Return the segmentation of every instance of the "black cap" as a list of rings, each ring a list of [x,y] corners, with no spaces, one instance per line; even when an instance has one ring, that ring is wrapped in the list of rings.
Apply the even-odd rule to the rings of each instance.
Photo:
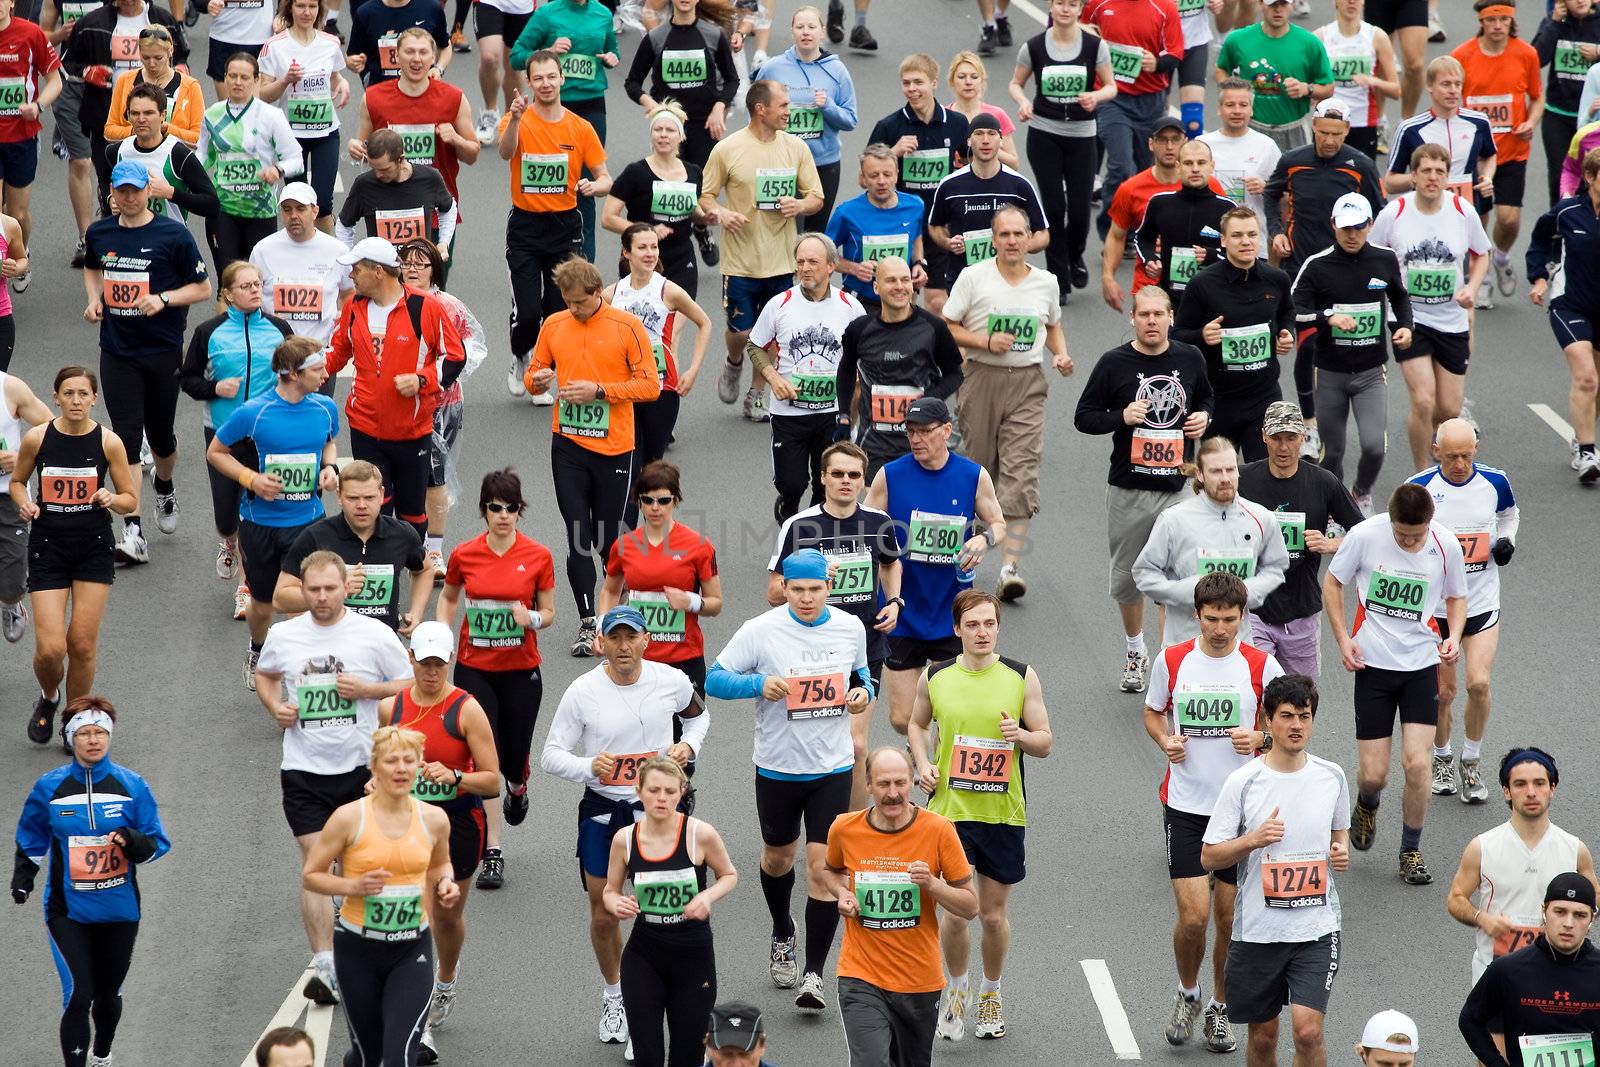
[[[1593,911],[1596,906],[1596,897],[1594,887],[1586,876],[1573,872],[1566,872],[1557,875],[1550,882],[1545,893],[1545,903],[1556,901],[1567,901],[1584,904]]]
[[[988,112],[981,112],[979,115],[969,121],[969,133],[982,129],[993,131],[997,133],[1001,132],[1001,126],[997,118]]]
[[[1169,128],[1185,132],[1184,124],[1181,119],[1168,113],[1163,115],[1150,130],[1152,137],[1164,130]]]
[[[945,401],[936,397],[925,397],[919,398],[908,406],[903,420],[908,424],[942,424],[952,422],[952,415]]]
[[[711,1046],[718,1048],[733,1046],[747,1052],[753,1049],[757,1041],[766,1032],[760,1008],[741,1002],[726,1002],[715,1006],[709,1014],[708,1037]]]

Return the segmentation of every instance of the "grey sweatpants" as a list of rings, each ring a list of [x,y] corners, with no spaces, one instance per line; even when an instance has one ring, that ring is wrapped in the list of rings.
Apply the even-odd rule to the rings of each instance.
[[[915,993],[892,992],[858,979],[839,977],[838,982],[840,1012],[847,1038],[851,1067],[930,1067],[941,992]]]
[[[1346,444],[1347,417],[1353,408],[1359,438],[1360,456],[1351,490],[1357,494],[1370,493],[1383,464],[1386,446],[1387,424],[1386,368],[1381,366],[1354,374],[1330,371],[1319,367],[1316,371],[1315,411],[1325,450],[1323,466],[1343,481],[1343,463]]]

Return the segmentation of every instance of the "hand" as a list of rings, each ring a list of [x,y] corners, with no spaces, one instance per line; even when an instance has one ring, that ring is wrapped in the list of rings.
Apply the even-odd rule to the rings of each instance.
[[[282,481],[277,475],[265,473],[259,473],[254,476],[250,489],[260,500],[271,501],[277,500],[283,489]]]
[[[579,195],[589,197],[593,195],[594,185],[592,179],[580,177],[576,184],[576,191]]]
[[[1148,411],[1148,401],[1136,400],[1127,405],[1123,411],[1123,422],[1129,426],[1137,426],[1143,424]]]
[[[364,585],[364,568],[359,564],[347,569],[345,583],[347,599],[359,595]]]
[[[337,468],[332,465],[328,465],[321,468],[318,475],[318,490],[325,492],[336,492],[338,488],[339,476]]]
[[[368,158],[365,141],[359,138],[352,138],[347,146],[347,153],[352,161],[358,163],[365,163]]]
[[[591,761],[591,770],[595,778],[602,780],[608,778],[614,773],[616,762],[614,755],[601,750]]]
[[[369,684],[353,675],[341,672],[336,675],[336,689],[340,696],[348,700],[356,700],[369,699],[370,690]]]
[[[1193,439],[1199,439],[1204,433],[1210,422],[1210,416],[1201,410],[1190,414],[1185,420],[1183,426],[1183,432],[1186,437]]]
[[[433,783],[442,784],[453,782],[455,772],[440,762],[425,762],[421,769],[421,774],[424,779]]]
[[[594,400],[598,392],[598,386],[596,382],[579,379],[571,381],[559,387],[557,395],[562,400],[586,403]]]
[[[1180,735],[1172,735],[1164,740],[1161,746],[1168,759],[1170,764],[1182,764],[1186,757],[1186,751],[1187,737]]]
[[[460,888],[453,878],[448,877],[438,880],[435,892],[438,903],[445,908],[452,908],[460,897]]]
[[[555,379],[555,372],[553,368],[543,368],[534,372],[531,378],[532,387],[531,392],[540,393],[547,391],[550,385]]]
[[[1491,939],[1496,938],[1509,931],[1513,925],[1506,915],[1483,911],[1478,914],[1475,926]]]
[[[520,90],[514,90],[514,94],[508,111],[514,120],[519,118],[527,108],[529,100]]]
[[[960,570],[973,570],[980,566],[989,546],[988,540],[984,534],[974,534],[964,545],[957,562]]]
[[[1292,246],[1288,237],[1282,233],[1273,237],[1271,241],[1271,251],[1281,259],[1289,256],[1292,252]]]
[[[26,522],[30,522],[38,517],[40,510],[37,504],[29,500],[17,506],[20,517]]]
[[[1530,302],[1537,306],[1542,307],[1544,304],[1544,298],[1548,287],[1548,283],[1547,279],[1540,279],[1531,284],[1529,295]],[[90,321],[98,321],[98,319],[90,319]]]
[[[896,603],[888,603],[875,616],[874,630],[885,634],[890,633],[897,627],[901,607]]]
[[[1330,554],[1336,550],[1337,546],[1336,542],[1329,538],[1321,531],[1306,529],[1304,539],[1307,550],[1320,554]]]
[[[350,96],[349,85],[341,78],[335,78],[333,82],[332,99],[336,108],[342,109],[348,104]]]
[[[1579,46],[1580,53],[1586,61],[1592,64],[1598,59],[1600,59],[1600,47],[1590,43],[1580,43]]]
[[[1229,730],[1229,738],[1237,755],[1250,756],[1261,746],[1261,735],[1254,731],[1240,727]]]
[[[717,214],[717,223],[731,233],[739,233],[748,223],[748,218],[744,214],[729,210],[719,210]]]
[[[1508,539],[1503,537],[1496,540],[1491,550],[1491,555],[1498,566],[1506,566],[1511,560],[1515,550],[1515,544]],[[6,470],[11,469],[7,466]]]
[[[119,829],[111,832],[108,836],[109,840],[119,848],[124,849],[128,848],[128,839],[125,833]]]
[[[992,354],[997,354],[1011,351],[1016,339],[1014,334],[1007,332],[996,332],[988,335],[985,342],[985,350]],[[996,340],[1001,341],[998,350],[995,345]]]
[[[148,171],[149,177],[147,189],[152,199],[171,199],[175,192],[174,188],[160,173],[153,171]]]
[[[291,85],[297,84],[303,77],[304,71],[298,60],[294,59],[291,63],[285,73],[285,81]]]
[[[819,88],[814,91],[814,106],[819,107],[825,106],[828,102],[828,98],[826,93]]]
[[[1347,314],[1338,314],[1329,317],[1329,323],[1330,327],[1347,331],[1354,330],[1356,326],[1356,322],[1354,318]]]
[[[277,167],[272,165],[268,165],[261,170],[261,179],[265,184],[274,185],[281,179],[281,174]]]
[[[744,40],[744,34],[738,31],[734,31],[730,36],[730,47],[732,52],[736,54],[741,51]]]
[[[903,156],[919,149],[919,143],[916,136],[907,134],[897,140],[891,148],[892,153],[897,157]]]
[[[708,919],[711,908],[710,903],[705,899],[704,894],[700,892],[684,907],[683,914],[684,919],[704,921]]]
[[[0,473],[9,474],[14,470],[17,456],[16,450],[5,450],[0,452]]]
[[[1472,290],[1464,286],[1457,289],[1454,295],[1454,301],[1460,306],[1465,309],[1470,310],[1474,307],[1475,301],[1475,296]]]
[[[1063,377],[1070,376],[1074,368],[1073,360],[1066,352],[1052,353],[1051,360],[1052,367]]]
[[[774,373],[771,378],[764,378],[777,400],[792,401],[798,397],[798,392],[794,385],[787,379]]]
[[[692,369],[680,372],[677,390],[681,398],[690,394],[698,375],[698,369]]]
[[[1494,180],[1492,175],[1482,175],[1474,184],[1474,188],[1476,192],[1485,197],[1492,196],[1494,189]]]
[[[1160,259],[1156,257],[1152,258],[1143,262],[1140,268],[1151,281],[1159,281],[1162,274],[1162,264]]]
[[[1348,846],[1344,842],[1334,841],[1330,843],[1329,854],[1330,867],[1336,872],[1348,872],[1350,859]]]
[[[658,222],[653,228],[659,241],[664,241],[672,236],[674,231],[672,227]]]
[[[1147,73],[1155,71],[1157,61],[1155,55],[1147,49],[1142,49],[1141,72]]]
[[[1205,263],[1209,249],[1203,246],[1197,245],[1192,246],[1197,263]]]
[[[1439,653],[1441,661],[1447,664],[1454,664],[1459,657],[1460,651],[1459,643],[1456,638],[1452,637],[1439,642]]]
[[[1202,330],[1202,338],[1207,345],[1214,346],[1220,345],[1222,340],[1222,324],[1224,317],[1219,315],[1204,326]]]
[[[417,396],[420,390],[420,378],[418,374],[397,374],[393,379],[393,383],[398,393],[403,397],[410,398]]]
[[[1275,807],[1265,821],[1258,826],[1251,836],[1252,848],[1257,849],[1282,841],[1284,834],[1284,824],[1278,817],[1280,808]]]
[[[918,786],[927,794],[932,796],[936,791],[940,775],[937,764],[925,763],[917,770]]]
[[[860,714],[866,710],[871,700],[871,696],[865,687],[853,687],[846,693],[846,710],[850,715]]]
[[[868,262],[853,262],[846,272],[861,282],[870,283],[874,281],[876,272],[873,264]]]
[[[694,752],[692,746],[685,742],[678,742],[667,748],[666,755],[681,767],[686,767],[690,760],[694,759]]]
[[[799,213],[801,204],[799,200],[791,197],[784,196],[777,198],[778,211],[785,219],[794,219]]]
[[[951,254],[959,256],[964,255],[965,243],[965,235],[959,233],[950,236],[948,243],[948,250]]]
[[[837,909],[840,916],[846,918],[856,917],[859,913],[859,904],[853,893],[847,891],[840,896],[837,901]]]
[[[24,120],[29,121],[36,121],[39,116],[39,109],[38,104],[32,101],[21,103],[18,108],[18,116]]]
[[[407,613],[401,613],[399,616],[399,625],[396,632],[403,637],[410,637],[420,620]]]
[[[298,708],[296,704],[291,702],[280,702],[273,707],[271,713],[276,723],[282,728],[286,729],[294,726],[298,719]]]
[[[354,887],[347,895],[352,896],[374,896],[380,894],[386,885],[391,873],[383,868],[378,868],[366,872],[358,878],[354,878],[346,880]]]
[[[224,9],[224,5],[223,0],[211,0],[207,5],[207,12],[213,17],[220,15]]]
[[[914,287],[919,290],[927,285],[928,277],[925,269],[921,264],[913,265],[911,274]]]
[[[1296,349],[1296,338],[1292,332],[1286,329],[1279,331],[1275,344],[1275,352],[1280,357],[1290,355]]]
[[[607,69],[614,68],[619,65],[620,61],[619,57],[614,53],[598,53],[596,57]]]
[[[639,913],[640,909],[636,898],[631,895],[618,894],[607,907],[617,919],[626,919],[634,917]]]
[[[1411,346],[1412,340],[1412,330],[1409,328],[1400,328],[1394,332],[1393,339],[1396,346],[1403,349],[1407,349]]]
[[[906,871],[912,882],[920,888],[925,889],[931,887],[934,879],[930,866],[923,860],[915,860],[908,864]]]
[[[678,611],[688,611],[690,606],[689,594],[684,590],[673,587],[664,587],[663,592],[667,599],[669,606]]]
[[[1123,291],[1114,277],[1102,276],[1102,299],[1113,310],[1119,312],[1123,311],[1124,301]]]
[[[1020,743],[1022,730],[1019,724],[1002,708],[1000,712],[1001,717],[999,725],[1002,739],[1014,745]]]
[[[91,503],[96,506],[102,508],[109,508],[112,498],[112,494],[111,490],[105,487],[100,487],[91,498]]]
[[[763,681],[761,692],[764,699],[770,702],[776,702],[785,698],[789,694],[790,688],[786,680],[776,676],[766,676]]]
[[[1519,139],[1526,141],[1531,141],[1534,130],[1534,125],[1527,120],[1513,128],[1512,135]],[[1597,107],[1600,107],[1600,101],[1591,104],[1590,111],[1591,118]]]
[[[1247,195],[1259,196],[1264,194],[1266,183],[1264,179],[1256,176],[1246,176],[1244,180],[1244,187]]]
[[[549,50],[558,55],[562,55],[568,53],[572,48],[572,42],[570,38],[564,36],[558,38],[549,46]]]
[[[1352,639],[1347,636],[1340,643],[1340,652],[1342,664],[1347,671],[1352,672],[1364,669],[1365,665],[1364,656],[1360,648]]]
[[[713,140],[720,140],[726,132],[726,123],[725,112],[720,102],[706,120],[705,127]]]
[[[1019,106],[1017,114],[1019,122],[1024,123],[1030,122],[1033,115],[1033,109],[1030,103],[1026,102]]]
[[[1286,95],[1292,99],[1300,99],[1310,94],[1310,88],[1303,82],[1293,77],[1282,80]]]
[[[1087,112],[1093,113],[1096,110],[1101,98],[1092,93],[1085,93],[1080,95],[1077,102],[1082,109]]]
[[[535,623],[534,614],[526,604],[519,601],[513,603],[511,609],[514,622],[526,630],[534,627]]]
[[[113,71],[109,66],[101,65],[94,65],[84,68],[83,79],[86,84],[99,88],[110,88],[113,78]]]
[[[86,306],[83,317],[87,321],[91,323],[97,323],[103,320],[104,314],[102,301],[99,299],[95,299]]]

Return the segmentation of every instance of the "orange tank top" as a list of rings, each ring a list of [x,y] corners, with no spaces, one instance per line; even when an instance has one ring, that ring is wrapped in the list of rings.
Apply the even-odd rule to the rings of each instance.
[[[340,909],[340,924],[347,930],[375,940],[398,941],[415,939],[429,925],[425,880],[434,844],[423,822],[419,801],[410,797],[411,817],[405,832],[398,838],[389,837],[378,823],[370,795],[360,801],[361,819],[355,841],[345,850],[342,860],[345,875],[356,878],[371,870],[384,869],[392,875],[380,895],[346,897]]]

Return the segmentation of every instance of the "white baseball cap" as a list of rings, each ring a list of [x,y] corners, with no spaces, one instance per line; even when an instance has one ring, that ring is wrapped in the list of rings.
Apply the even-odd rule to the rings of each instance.
[[[410,643],[411,652],[417,660],[435,659],[449,663],[455,650],[456,642],[451,629],[447,624],[437,621],[426,621],[417,625],[411,636]]]
[[[1378,1012],[1369,1019],[1365,1025],[1360,1043],[1363,1048],[1371,1050],[1382,1050],[1416,1054],[1419,1049],[1418,1027],[1410,1017],[1396,1010],[1389,1009]]]
[[[368,237],[360,240],[346,253],[338,257],[338,263],[348,266],[352,266],[363,261],[374,262],[385,266],[398,268],[400,264],[394,245],[386,239],[378,237]]]
[[[287,183],[281,191],[278,197],[278,202],[280,206],[288,202],[293,202],[304,205],[317,205],[319,201],[315,191],[308,183],[296,181]]]
[[[1358,193],[1346,193],[1333,206],[1331,217],[1334,226],[1342,228],[1364,226],[1373,220],[1372,208],[1366,197]]]

